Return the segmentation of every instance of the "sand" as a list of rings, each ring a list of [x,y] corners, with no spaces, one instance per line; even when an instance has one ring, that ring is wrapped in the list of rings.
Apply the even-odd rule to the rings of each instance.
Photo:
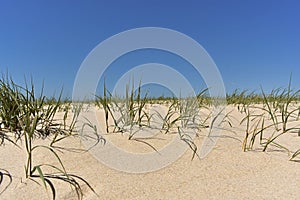
[[[171,164],[157,171],[139,174],[122,172],[105,165],[88,152],[76,152],[66,151],[58,152],[68,172],[79,175],[89,182],[94,189],[97,195],[82,184],[85,199],[206,199],[300,199],[300,162],[289,161],[289,155],[285,151],[272,147],[266,152],[262,152],[259,148],[246,152],[242,152],[242,141],[244,137],[243,127],[239,125],[238,120],[234,120],[234,127],[222,131],[215,147],[205,158],[191,160],[192,151],[188,150],[177,160]],[[22,148],[18,148],[7,142],[0,149],[1,158],[0,168],[9,171],[12,176],[12,182],[6,190],[1,194],[0,199],[4,200],[17,199],[51,199],[51,191],[46,192],[44,187],[31,180],[25,179],[24,168],[26,155],[22,149],[25,145],[18,143]],[[149,146],[133,140],[128,140],[126,134],[110,134],[105,136],[106,140],[112,142],[129,151],[136,151],[144,152],[154,151]],[[289,133],[280,138],[280,143],[288,147],[293,151],[300,148],[300,137],[295,133]],[[66,183],[54,182],[57,190],[57,199],[76,199],[76,195]],[[34,162],[57,164],[56,160],[50,153],[38,150],[34,156]],[[79,137],[72,137],[58,143],[58,146],[85,149]],[[202,131],[195,139],[195,143],[201,146],[206,133]],[[162,145],[160,140],[151,140],[151,144],[160,148]],[[49,139],[43,140],[37,139],[34,144],[49,144]],[[0,187],[0,193],[8,183],[9,179],[5,178]],[[231,114],[237,119],[241,119],[241,115],[236,110]],[[160,134],[168,142],[173,136]],[[99,111],[99,119],[103,121],[103,117]],[[228,106],[228,110],[234,109]]]

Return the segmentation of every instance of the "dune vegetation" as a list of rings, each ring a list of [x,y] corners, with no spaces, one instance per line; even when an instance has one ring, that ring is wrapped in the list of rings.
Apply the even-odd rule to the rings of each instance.
[[[58,180],[68,183],[76,192],[78,199],[83,199],[82,183],[86,185],[90,190],[94,191],[93,187],[83,177],[68,172],[57,151],[68,151],[56,144],[71,137],[78,137],[87,128],[93,128],[96,137],[95,144],[105,145],[105,139],[98,132],[96,126],[87,119],[80,128],[77,127],[78,117],[83,110],[83,105],[88,104],[104,111],[105,126],[106,133],[128,133],[128,140],[137,140],[136,133],[141,129],[147,128],[160,130],[161,134],[178,134],[181,140],[185,142],[192,151],[192,159],[199,157],[198,153],[199,147],[194,143],[193,137],[184,130],[194,130],[195,136],[204,129],[208,131],[215,127],[234,130],[232,120],[239,120],[239,124],[242,129],[237,134],[244,134],[244,139],[240,146],[243,151],[267,151],[271,146],[288,153],[290,161],[295,161],[300,154],[300,150],[290,150],[288,146],[280,144],[279,139],[289,133],[294,134],[300,137],[300,90],[293,90],[291,78],[286,88],[275,89],[266,94],[263,89],[258,93],[236,90],[226,97],[226,109],[231,108],[224,116],[220,114],[213,117],[212,108],[216,105],[212,103],[216,100],[208,96],[206,88],[195,97],[186,98],[166,97],[155,98],[142,95],[141,84],[135,89],[134,85],[127,84],[125,97],[115,97],[107,89],[104,83],[103,88],[103,94],[95,95],[94,101],[80,103],[62,99],[62,93],[56,98],[43,96],[43,91],[36,93],[33,81],[23,86],[17,85],[10,76],[2,76],[0,83],[0,145],[10,143],[19,149],[22,144],[26,153],[26,160],[24,174],[25,179],[39,180],[46,190],[50,188],[52,198],[56,200],[56,186],[54,182]],[[36,153],[41,150],[45,150],[53,154],[58,161],[58,165],[55,165],[33,161]],[[0,196],[9,186],[13,178],[12,173],[0,167]],[[161,105],[167,109],[164,114],[158,110],[150,113],[148,108]],[[34,140],[39,139],[46,139],[50,139],[47,145],[35,145]],[[232,111],[239,112],[241,117],[237,119],[230,115]],[[155,146],[143,140],[143,143],[158,151]],[[4,186],[4,179],[8,180]],[[158,119],[159,123],[153,119]]]

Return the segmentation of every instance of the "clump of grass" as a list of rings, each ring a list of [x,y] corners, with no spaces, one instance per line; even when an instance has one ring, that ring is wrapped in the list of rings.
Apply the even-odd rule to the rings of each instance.
[[[121,121],[123,121],[124,126],[128,126],[132,127],[136,125],[140,127],[144,126],[148,126],[150,121],[150,117],[145,109],[145,106],[147,102],[147,93],[142,99],[141,94],[141,81],[137,89],[137,93],[136,93],[134,88],[134,84],[132,82],[132,87],[130,91],[129,86],[130,88],[129,83],[126,87],[126,91],[125,100],[123,105],[125,105],[123,111],[120,106],[117,106],[118,104],[119,103],[115,104],[116,106],[121,113]]]
[[[156,112],[157,116],[162,120],[162,125],[161,130],[164,131],[165,134],[169,133],[172,127],[176,127],[176,124],[179,120],[180,122],[180,114],[179,116],[177,112],[178,106],[178,100],[175,98],[173,98],[172,101],[168,107],[167,113],[164,115],[160,114],[157,110]]]
[[[75,134],[76,130],[76,123],[77,125],[79,115],[83,108],[83,103],[78,103],[74,105],[73,104],[72,113],[71,123],[67,124],[67,121],[71,107],[66,107],[64,110],[63,122],[63,126],[60,124],[60,128],[53,131],[53,138],[50,144],[50,146],[52,146],[53,147],[55,143],[60,141],[71,136],[74,136],[78,134]],[[60,105],[58,104],[57,104],[55,105]],[[61,127],[62,126],[62,129]]]
[[[204,128],[208,128],[208,124],[207,123],[208,121],[211,117],[211,107],[213,99],[206,96],[206,91],[207,93],[208,89],[203,89],[205,90],[200,91],[196,97],[192,97],[180,98],[178,102],[179,112],[180,116],[181,128],[194,128],[199,129]],[[209,112],[209,114],[206,114],[203,112],[204,110]]]
[[[21,101],[21,96],[20,87],[19,87],[14,83],[12,79],[9,79],[8,75],[6,76],[2,75],[2,79],[0,79],[0,119],[1,117],[0,126],[12,132],[17,132],[22,129],[21,128],[21,124],[19,124],[19,122],[18,118],[21,114],[20,107],[19,109],[18,104],[14,103],[17,102]]]
[[[30,87],[26,82],[25,87],[19,86],[6,76],[7,77],[0,80],[0,124],[3,129],[1,129],[2,144],[4,139],[11,141],[15,144],[15,142],[7,137],[4,131],[9,131],[15,133],[17,139],[24,139],[27,160],[25,166],[25,176],[29,179],[40,178],[45,187],[49,186],[53,195],[54,200],[56,197],[56,189],[53,180],[59,180],[68,183],[76,192],[78,199],[82,199],[83,195],[79,181],[81,181],[87,185],[92,191],[94,191],[87,181],[76,175],[68,173],[65,168],[62,161],[56,151],[52,146],[56,142],[64,138],[71,136],[75,126],[80,110],[80,106],[76,111],[73,116],[70,126],[66,127],[66,122],[62,123],[54,118],[61,106],[61,94],[57,101],[47,101],[47,98],[43,94],[43,88],[39,96],[36,95],[34,85],[31,79]],[[34,153],[42,149],[45,149],[55,156],[58,162],[58,166],[45,163],[33,164]],[[54,134],[54,138],[49,146],[45,145],[33,145],[33,140],[37,137],[45,138]],[[9,176],[8,173],[2,173],[0,177]],[[56,172],[53,173],[47,173],[48,170]],[[63,135],[63,137],[58,139],[58,135]]]
[[[265,130],[264,123],[263,114],[255,114],[251,112],[251,109],[256,108],[249,105],[244,105],[243,108],[244,112],[246,116],[241,120],[240,125],[241,125],[244,123],[246,123],[245,137],[243,143],[242,142],[242,147],[243,151],[251,150],[253,148],[256,137],[260,134],[260,144],[262,144],[263,132]],[[248,140],[251,135],[251,139],[249,144],[248,141]]]
[[[299,130],[299,127],[289,126],[290,123],[299,120],[299,113],[300,109],[299,106],[294,106],[294,103],[299,100],[299,96],[300,90],[293,91],[291,87],[291,78],[290,78],[288,86],[286,89],[280,89],[282,88],[272,90],[268,96],[261,87],[262,95],[261,97],[263,105],[262,106],[252,105],[252,101],[243,102],[243,112],[245,113],[245,117],[242,119],[241,124],[246,122],[246,133],[242,147],[244,151],[248,150],[252,150],[257,137],[259,135],[259,143],[262,147],[262,151],[266,151],[270,145],[274,146],[283,150],[290,153],[288,148],[276,142],[277,139],[288,132],[295,130]],[[266,120],[271,120],[271,124],[266,124]],[[297,152],[291,157],[293,158],[298,155]],[[264,133],[269,132],[268,136]],[[250,110],[256,110],[256,112],[252,111]],[[247,140],[251,137],[250,141]]]
[[[200,105],[199,107],[197,98],[195,98],[189,97],[191,98],[180,99],[179,104],[179,110],[181,125],[182,128],[187,128],[196,124],[197,123],[200,110]]]
[[[117,131],[123,132],[130,131],[136,125],[140,127],[145,126],[149,126],[151,117],[147,112],[145,108],[148,101],[147,96],[142,97],[141,94],[141,82],[137,89],[137,93],[136,94],[133,82],[130,90],[130,84],[126,84],[126,90],[125,97],[123,98],[112,97],[111,93],[107,89],[104,82],[104,88],[103,97],[96,95],[96,104],[99,108],[103,107],[105,113],[106,131],[109,132],[109,118],[111,117],[114,123],[114,127],[113,132]]]
[[[118,131],[122,131],[122,130],[119,126],[117,120],[116,121],[113,111],[112,113],[111,104],[111,93],[107,90],[105,81],[104,80],[103,97],[95,95],[96,99],[95,103],[99,108],[103,107],[105,114],[106,132],[109,133],[109,116],[113,119],[114,123],[114,128],[113,132],[115,132],[117,128]]]
[[[299,107],[293,108],[292,109],[292,104],[299,95],[300,90],[294,92],[291,88],[291,77],[287,89],[280,90],[276,90],[279,95],[272,95],[269,99],[262,90],[264,99],[264,103],[267,107],[262,109],[267,112],[269,117],[272,119],[273,125],[278,133],[279,134],[275,134],[268,138],[265,144],[263,151],[265,151],[269,145],[269,144],[273,144],[272,143],[281,148],[288,149],[274,142],[277,138],[286,133],[292,130],[297,130],[300,128],[298,127],[288,127],[288,123],[294,121],[298,118],[299,114]]]
[[[246,112],[247,107],[250,105],[258,104],[263,102],[263,98],[259,95],[254,92],[255,91],[250,92],[247,90],[243,90],[241,91],[237,89],[230,94],[227,94],[226,97],[227,104],[231,104],[237,107],[237,108],[241,113]]]

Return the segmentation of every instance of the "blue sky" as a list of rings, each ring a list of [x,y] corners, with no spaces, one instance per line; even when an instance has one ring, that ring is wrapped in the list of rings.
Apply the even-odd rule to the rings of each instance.
[[[156,0],[148,1],[130,0],[126,1],[64,0],[40,1],[0,0],[0,72],[4,73],[9,72],[15,81],[21,84],[25,77],[33,77],[37,86],[44,80],[45,84],[46,94],[51,96],[54,92],[58,93],[63,85],[65,96],[71,96],[73,84],[77,71],[88,53],[102,41],[118,33],[129,29],[143,27],[162,27],[172,29],[186,34],[202,45],[210,55],[218,67],[223,78],[227,92],[237,88],[253,90],[259,90],[261,84],[267,90],[287,85],[291,72],[293,76],[293,87],[300,89],[300,1],[294,0],[285,1],[271,0],[215,1],[217,0],[197,1]],[[189,79],[193,79],[191,71],[186,71],[190,75]],[[117,72],[112,70],[112,74]],[[143,60],[148,62],[152,60]]]

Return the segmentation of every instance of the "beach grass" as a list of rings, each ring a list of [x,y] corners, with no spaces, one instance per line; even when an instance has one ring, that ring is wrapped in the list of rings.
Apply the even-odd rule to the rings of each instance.
[[[228,124],[231,129],[240,128],[244,135],[241,145],[243,151],[258,151],[267,152],[271,147],[287,152],[290,161],[295,161],[300,154],[300,150],[291,150],[288,146],[281,144],[279,139],[287,134],[293,134],[300,138],[300,90],[292,90],[292,79],[290,78],[287,88],[277,88],[266,94],[262,86],[259,93],[244,90],[236,90],[226,96],[227,105],[230,106],[242,116],[238,120],[238,127],[233,126],[231,111],[223,115],[223,110],[213,117],[214,97],[207,96],[207,88],[194,97],[148,97],[146,92],[142,90],[142,82],[136,87],[131,83],[127,83],[124,97],[110,94],[104,81],[103,94],[95,96],[95,101],[88,104],[94,104],[104,111],[105,129],[107,133],[128,133],[128,140],[134,140],[139,141],[157,151],[156,147],[141,138],[136,137],[136,133],[144,128],[156,130],[163,134],[177,134],[182,141],[187,145],[192,152],[192,160],[197,157],[200,159],[198,152],[199,148],[193,138],[186,130],[192,130],[197,136],[200,131],[208,132],[208,137],[214,126],[220,128],[217,122]],[[57,188],[54,181],[62,181],[69,184],[76,193],[79,200],[83,198],[81,183],[85,184],[91,191],[95,192],[89,183],[83,178],[75,174],[69,173],[57,152],[64,149],[57,146],[59,142],[70,137],[79,136],[76,126],[78,122],[80,113],[83,112],[85,102],[72,102],[68,100],[62,100],[62,91],[57,98],[43,96],[43,85],[41,92],[37,94],[32,79],[24,87],[16,84],[10,76],[6,75],[0,79],[0,146],[8,142],[19,148],[18,142],[22,141],[25,146],[26,157],[25,170],[25,178],[34,180],[39,179],[47,191],[50,189],[53,199],[56,199]],[[81,134],[87,129],[92,130],[96,141],[92,148],[100,142],[105,144],[106,140],[99,134],[97,126],[87,118],[80,129]],[[57,165],[46,163],[33,162],[35,155],[40,151],[45,150],[55,157]],[[0,169],[0,187],[7,178],[8,183],[0,192],[0,196],[9,186],[13,177],[6,169]],[[35,145],[34,142],[37,138],[50,139],[50,143],[46,145]],[[148,110],[156,106],[163,108],[165,112],[156,111],[151,114]],[[57,119],[58,113],[63,113],[61,119]],[[157,128],[157,124],[162,125]],[[221,120],[216,120],[221,117]]]
[[[0,81],[0,93],[1,143],[7,140],[15,144],[20,140],[24,141],[26,154],[25,173],[25,177],[28,179],[40,179],[47,190],[49,187],[52,193],[52,198],[56,200],[56,188],[53,180],[59,180],[69,184],[76,192],[78,199],[82,199],[83,195],[80,181],[87,185],[92,191],[94,191],[87,181],[81,177],[74,174],[68,173],[64,166],[63,162],[52,145],[58,141],[73,135],[77,117],[80,111],[79,107],[74,114],[70,125],[66,127],[65,116],[63,120],[64,123],[59,122],[55,117],[62,105],[61,96],[55,101],[47,101],[47,97],[43,95],[43,86],[40,95],[36,94],[35,88],[32,79],[30,84],[25,83],[25,87],[19,86],[13,81],[11,77],[4,76]],[[33,163],[36,152],[37,152],[43,149],[54,155],[58,162],[58,165],[54,165],[46,163]],[[44,139],[51,136],[54,136],[50,144],[48,145],[34,145],[34,141],[36,138],[40,138]],[[11,178],[10,174],[6,171],[2,169],[1,176],[1,181],[4,176]],[[8,136],[8,133],[14,133],[16,141]],[[59,134],[62,137],[58,139]]]

